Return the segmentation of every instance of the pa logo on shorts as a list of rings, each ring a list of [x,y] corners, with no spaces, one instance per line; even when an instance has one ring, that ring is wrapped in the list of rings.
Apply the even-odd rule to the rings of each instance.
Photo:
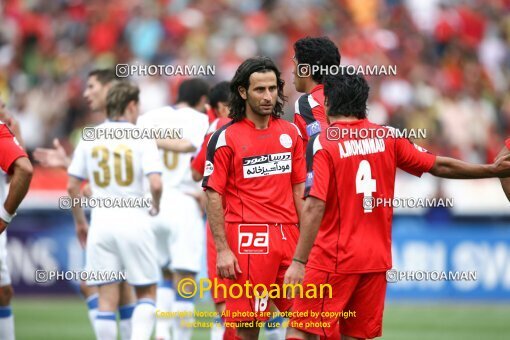
[[[238,254],[269,254],[269,226],[266,224],[239,224],[239,237]]]

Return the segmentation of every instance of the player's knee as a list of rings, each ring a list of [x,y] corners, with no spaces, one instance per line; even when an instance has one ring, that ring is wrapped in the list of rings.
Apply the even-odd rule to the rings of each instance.
[[[7,285],[7,286],[0,287],[0,306],[7,306],[9,305],[14,293],[13,289],[11,285]]]
[[[20,157],[15,161],[14,166],[14,172],[18,173],[24,177],[27,178],[31,178],[33,173],[33,167],[28,158],[24,157]]]
[[[156,293],[157,285],[153,285],[143,286],[139,286],[135,287],[136,296],[138,300],[143,299],[155,299],[156,295]]]
[[[162,272],[164,280],[173,280],[173,274],[169,269],[165,268],[161,270],[163,271]]]
[[[97,288],[96,288],[93,286],[88,286],[85,281],[81,281],[79,286],[80,292],[85,298],[87,298],[92,295],[97,293]]]

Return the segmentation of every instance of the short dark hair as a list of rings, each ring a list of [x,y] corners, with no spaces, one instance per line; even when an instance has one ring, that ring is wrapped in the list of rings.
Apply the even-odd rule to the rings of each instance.
[[[218,103],[223,102],[227,102],[229,101],[230,89],[230,82],[226,81],[222,81],[211,88],[209,95],[209,103],[213,109],[218,109]]]
[[[366,118],[367,112],[367,102],[369,91],[369,85],[363,76],[359,74],[355,74],[351,75],[347,74],[341,74],[337,75],[329,75],[324,77],[324,95],[327,101],[327,116],[353,116],[360,119]]]
[[[98,81],[99,82],[103,85],[105,85],[111,82],[119,79],[116,75],[115,71],[112,69],[95,69],[91,71],[90,71],[88,75],[88,77],[90,77],[95,76]]]
[[[191,78],[183,81],[180,85],[178,89],[178,94],[177,103],[181,102],[186,103],[190,106],[193,107],[199,103],[202,96],[208,96],[209,92],[209,87],[208,83],[204,80],[199,78]]]
[[[123,115],[128,105],[132,101],[139,102],[139,89],[137,86],[127,82],[120,82],[114,84],[108,91],[106,101],[106,109],[108,118],[112,118],[114,117]]]
[[[299,64],[320,65],[331,66],[340,66],[341,57],[340,53],[336,45],[327,37],[306,37],[296,41],[294,44],[294,49],[295,57],[298,63]],[[323,75],[319,72],[312,72],[311,76],[314,81],[320,84],[323,83]]]
[[[247,59],[239,66],[230,84],[230,100],[229,104],[230,112],[229,116],[234,122],[242,120],[246,115],[246,103],[239,93],[238,88],[242,87],[248,90],[250,84],[249,81],[251,74],[258,72],[262,73],[269,72],[274,72],[277,79],[278,98],[274,109],[272,115],[275,118],[280,118],[283,113],[283,106],[287,99],[283,92],[285,81],[281,78],[281,74],[277,67],[271,59],[267,57],[259,57],[261,56]]]

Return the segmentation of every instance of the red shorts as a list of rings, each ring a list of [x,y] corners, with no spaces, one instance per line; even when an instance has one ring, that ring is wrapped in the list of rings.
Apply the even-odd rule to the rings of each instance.
[[[235,284],[244,288],[244,284],[248,281],[253,287],[258,284],[264,285],[269,292],[274,290],[272,285],[276,284],[282,287],[285,273],[291,263],[299,235],[299,228],[294,224],[240,224],[226,223],[226,234],[229,245],[236,256],[242,273],[238,275],[236,280],[226,280],[230,293],[230,287]],[[238,294],[239,289],[232,289],[233,295],[226,298],[226,308],[227,314],[225,318],[226,322],[259,320],[264,321],[269,319],[270,303],[270,297],[258,298],[253,294],[249,297],[245,294]],[[292,305],[292,300],[283,297],[271,299],[280,312],[288,311]]]
[[[23,150],[14,136],[5,124],[0,124],[0,146],[2,150],[0,154],[0,167],[4,172],[9,173],[11,166],[18,158],[23,157],[27,157],[27,155],[24,150]]]
[[[385,272],[358,274],[335,274],[312,268],[307,267],[303,283],[304,288],[308,284],[318,285],[316,292],[320,292],[319,284],[331,284],[333,297],[329,298],[329,289],[324,289],[324,298],[303,298],[295,297],[292,311],[294,315],[290,320],[289,326],[310,333],[315,334],[327,339],[340,339],[340,334],[357,338],[374,338],[382,335],[382,323],[387,280]],[[308,316],[298,317],[293,317],[300,312],[304,313]],[[311,311],[317,313],[312,318]]]
[[[228,284],[224,279],[218,277],[217,273],[216,264],[216,249],[209,223],[206,220],[206,248],[207,270],[208,278],[210,279],[213,286],[211,290],[219,293],[217,294],[211,294],[215,304],[225,303],[225,297],[222,293],[224,292],[221,289],[215,290],[214,286],[215,282],[222,284]]]

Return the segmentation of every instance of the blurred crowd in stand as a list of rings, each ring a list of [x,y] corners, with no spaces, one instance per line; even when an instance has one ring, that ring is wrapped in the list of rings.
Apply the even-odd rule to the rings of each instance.
[[[285,112],[290,115],[294,112],[294,101],[299,95],[292,86],[293,42],[301,37],[327,35],[339,46],[343,65],[397,65],[397,76],[368,76],[371,88],[369,117],[374,121],[404,128],[427,128],[427,138],[417,143],[433,151],[474,162],[490,162],[502,146],[504,137],[510,136],[510,0],[472,1],[420,0],[183,0],[53,0],[5,0],[0,3],[0,95],[7,103],[9,112],[18,117],[28,150],[49,145],[54,137],[59,137],[68,148],[81,127],[98,122],[99,117],[89,110],[82,96],[87,73],[95,67],[111,67],[119,63],[216,65],[216,76],[206,78],[212,83],[230,79],[241,61],[255,55],[265,55],[274,59],[283,71],[289,103]],[[142,111],[173,103],[180,77],[148,76],[134,79],[141,87]]]

